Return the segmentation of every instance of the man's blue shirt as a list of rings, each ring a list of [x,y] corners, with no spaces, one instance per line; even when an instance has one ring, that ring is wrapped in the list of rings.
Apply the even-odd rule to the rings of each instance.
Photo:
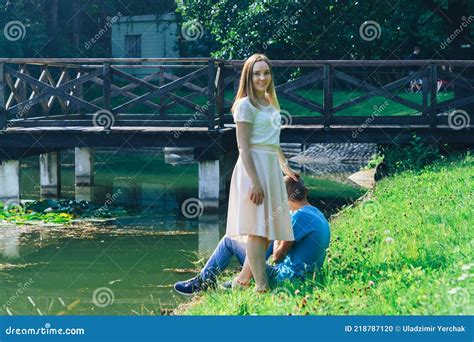
[[[325,258],[330,239],[330,233],[329,224],[321,211],[315,207],[308,205],[293,212],[291,218],[292,225],[295,239],[294,244],[283,261],[275,266],[278,274],[276,280],[290,279],[294,277],[298,277],[303,278],[305,273],[321,268]]]

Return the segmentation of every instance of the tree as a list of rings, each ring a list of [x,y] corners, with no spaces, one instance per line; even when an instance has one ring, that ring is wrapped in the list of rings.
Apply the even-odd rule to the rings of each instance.
[[[223,58],[244,58],[257,51],[263,52],[280,59],[401,59],[411,52],[414,45],[422,45],[422,57],[440,59],[453,53],[454,46],[443,49],[439,46],[459,25],[462,13],[467,14],[473,5],[466,0],[402,0],[393,4],[387,1],[381,5],[379,1],[372,0],[360,1],[284,0],[261,1],[239,0],[179,0],[177,5],[184,22],[197,21],[215,44],[210,52],[213,56]],[[375,22],[374,28],[380,36],[378,39],[364,40],[359,31],[365,22]],[[459,41],[469,39],[472,26],[464,31]],[[467,50],[463,55],[464,59],[470,56]]]

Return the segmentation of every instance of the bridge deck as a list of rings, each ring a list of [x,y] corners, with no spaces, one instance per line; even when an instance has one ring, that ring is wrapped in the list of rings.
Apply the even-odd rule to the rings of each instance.
[[[153,126],[114,126],[107,130],[102,127],[70,126],[64,127],[48,126],[26,127],[12,127],[5,130],[6,134],[18,133],[37,132],[97,132],[110,133],[126,131],[127,132],[134,132],[138,133],[143,132],[153,132],[157,133],[181,131],[184,132],[221,132],[230,129],[234,129],[235,125],[228,124],[224,129],[219,129],[211,131],[206,127],[179,127],[165,126],[161,127]],[[421,125],[372,125],[363,129],[375,130],[392,129],[431,129],[430,125],[426,124],[425,125],[419,124]],[[322,125],[291,125],[293,126],[283,127],[281,131],[290,130],[328,130]],[[350,130],[357,130],[361,125],[332,125],[328,128],[333,131]],[[436,129],[439,130],[450,130],[451,128],[447,125],[438,125]],[[468,128],[472,129],[473,125]]]
[[[115,126],[107,130],[102,127],[87,127],[81,126],[59,127],[10,127],[0,137],[0,159],[22,156],[26,153],[35,154],[75,147],[88,147],[95,148],[106,147],[119,149],[123,147],[194,147],[198,149],[215,150],[212,155],[236,149],[235,125],[227,125],[223,128],[211,130],[205,127],[175,127]],[[454,130],[447,126],[430,127],[430,125],[386,125],[380,126],[374,125],[364,128],[354,125],[331,125],[329,129],[323,125],[294,125],[282,127],[281,142],[286,143],[377,143],[382,144],[409,143],[415,135],[430,143],[445,143],[474,145],[474,136],[471,126],[461,130]]]

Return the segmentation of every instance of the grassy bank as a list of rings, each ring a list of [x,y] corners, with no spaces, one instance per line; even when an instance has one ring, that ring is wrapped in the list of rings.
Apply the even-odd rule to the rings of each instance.
[[[373,192],[368,193],[365,199],[339,213],[331,222],[332,240],[323,271],[304,283],[281,284],[269,294],[254,294],[251,290],[239,291],[216,290],[195,298],[193,302],[177,312],[192,315],[242,315],[251,314],[274,315],[296,315],[315,314],[320,315],[375,314],[380,315],[441,314],[473,314],[474,266],[473,262],[474,234],[473,228],[474,214],[472,209],[474,181],[474,157],[470,154],[440,160],[420,171],[405,171],[380,181]]]

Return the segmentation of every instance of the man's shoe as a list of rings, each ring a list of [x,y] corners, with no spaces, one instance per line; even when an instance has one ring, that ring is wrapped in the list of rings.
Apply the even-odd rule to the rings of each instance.
[[[227,290],[231,290],[232,288],[232,281],[227,281],[221,284],[221,288]]]
[[[204,281],[199,274],[198,276],[185,281],[181,281],[174,284],[175,291],[181,294],[186,295],[192,295],[205,290],[209,288],[216,288],[216,282],[211,280]]]

